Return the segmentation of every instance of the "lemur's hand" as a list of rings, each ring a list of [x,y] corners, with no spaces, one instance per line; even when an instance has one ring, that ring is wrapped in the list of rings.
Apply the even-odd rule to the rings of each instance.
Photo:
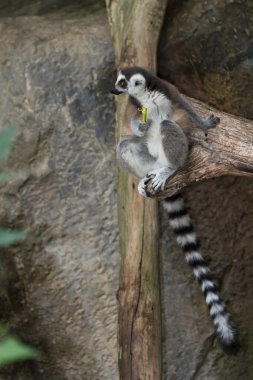
[[[152,123],[152,121],[148,119],[145,123],[141,123],[139,118],[131,118],[130,121],[130,125],[132,130],[134,134],[140,137],[142,137],[146,134],[145,133],[150,127]]]
[[[201,125],[201,129],[203,129],[206,137],[208,133],[208,130],[214,128],[219,124],[220,120],[220,119],[212,114],[210,116],[203,120],[203,124]]]
[[[140,121],[138,128],[140,132],[144,132],[148,130],[152,124],[152,122],[149,118],[145,123],[141,123]]]

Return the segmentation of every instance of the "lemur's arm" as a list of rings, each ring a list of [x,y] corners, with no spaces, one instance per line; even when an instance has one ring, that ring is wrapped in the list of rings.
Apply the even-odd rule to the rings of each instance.
[[[173,84],[166,82],[162,80],[163,84],[165,84],[168,90],[168,96],[172,102],[174,106],[180,110],[184,111],[190,120],[196,127],[201,129],[204,131],[205,135],[207,135],[208,129],[215,128],[217,124],[219,124],[220,120],[219,118],[214,116],[213,114],[208,117],[204,119],[203,119],[199,116],[185,96],[181,94],[178,90]]]
[[[140,104],[136,102],[133,98],[130,98],[128,104],[127,110],[125,116],[125,122],[130,125],[132,131],[135,136],[141,137],[145,136],[146,132],[152,124],[151,120],[148,119],[146,123],[141,123],[141,113],[139,109],[140,108]]]
[[[192,106],[188,101],[183,95],[179,93],[178,96],[178,106],[187,112],[187,114],[190,119],[195,126],[203,130],[207,137],[208,129],[215,128],[220,121],[220,119],[212,114],[203,120],[197,113]]]

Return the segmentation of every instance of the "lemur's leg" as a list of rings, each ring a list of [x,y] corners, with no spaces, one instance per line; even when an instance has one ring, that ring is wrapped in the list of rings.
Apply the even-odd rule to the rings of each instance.
[[[164,190],[165,185],[168,178],[178,169],[183,166],[188,155],[189,145],[188,140],[186,136],[178,124],[170,120],[163,120],[160,126],[161,130],[161,136],[163,152],[165,157],[164,164],[159,168],[151,171],[147,174],[146,178],[151,178],[151,182],[154,190],[156,191],[160,189]]]
[[[131,174],[139,178],[143,178],[149,170],[155,169],[156,158],[150,155],[150,154],[143,138],[136,136],[125,136],[119,143],[117,147],[117,159],[120,166],[125,170]]]
[[[179,97],[179,101],[178,105],[185,110],[188,114],[193,123],[195,124],[197,128],[199,128],[203,130],[206,136],[207,136],[208,132],[208,130],[214,128],[219,124],[220,120],[220,119],[212,114],[208,117],[204,119],[201,118],[193,108],[192,106],[185,97],[184,97],[181,93]]]

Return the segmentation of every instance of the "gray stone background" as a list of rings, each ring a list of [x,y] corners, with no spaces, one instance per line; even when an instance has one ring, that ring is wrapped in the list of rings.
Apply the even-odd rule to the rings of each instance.
[[[14,122],[18,129],[8,165],[15,174],[8,184],[0,188],[0,225],[29,231],[29,239],[1,254],[0,299],[1,321],[8,321],[12,330],[24,341],[38,348],[44,354],[39,362],[31,361],[2,368],[0,372],[0,380],[117,380],[117,311],[116,296],[120,263],[118,237],[116,200],[116,175],[114,132],[114,99],[108,93],[115,76],[114,58],[104,1],[54,1],[2,0],[0,4],[0,129]],[[161,257],[163,324],[164,380],[251,380],[253,372],[253,264],[252,248],[253,236],[253,192],[252,179],[230,177],[209,181],[189,190],[186,195],[191,214],[202,243],[203,251],[210,259],[210,265],[240,331],[242,351],[238,357],[227,357],[222,352],[214,339],[212,327],[201,292],[167,226],[166,216],[161,210]],[[201,2],[171,1],[166,15],[158,52],[158,68],[160,75],[176,83],[181,90],[194,97],[204,99],[219,108],[251,118],[252,80],[253,65],[250,50],[253,24],[249,22],[252,9],[251,2],[221,1]]]

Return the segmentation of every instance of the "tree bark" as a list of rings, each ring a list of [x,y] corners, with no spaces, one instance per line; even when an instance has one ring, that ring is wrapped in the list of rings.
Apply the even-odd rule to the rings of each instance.
[[[159,277],[158,252],[158,210],[156,201],[139,196],[136,186],[136,180],[119,170],[118,195],[118,205],[120,230],[121,252],[122,259],[121,263],[120,284],[118,295],[119,309],[118,331],[119,355],[119,364],[120,378],[125,380],[148,379],[161,380],[161,327]],[[113,39],[117,66],[121,67],[135,65],[139,65],[155,72],[156,68],[156,53],[157,43],[167,2],[166,0],[138,0],[128,1],[122,0],[114,1],[107,0],[107,8]],[[118,140],[123,132],[130,127],[124,122],[127,109],[126,97],[118,97],[116,101],[117,115],[116,113],[117,125],[116,135]]]
[[[190,135],[192,145],[189,156],[185,165],[182,169],[177,171],[168,181],[164,191],[154,194],[150,185],[148,187],[151,197],[162,198],[170,196],[204,180],[227,175],[246,176],[253,176],[253,122],[249,120],[222,112],[212,108],[202,102],[189,98],[189,100],[197,111],[202,117],[207,117],[211,112],[220,118],[221,122],[215,129],[209,130],[207,139],[201,130],[193,129]]]

